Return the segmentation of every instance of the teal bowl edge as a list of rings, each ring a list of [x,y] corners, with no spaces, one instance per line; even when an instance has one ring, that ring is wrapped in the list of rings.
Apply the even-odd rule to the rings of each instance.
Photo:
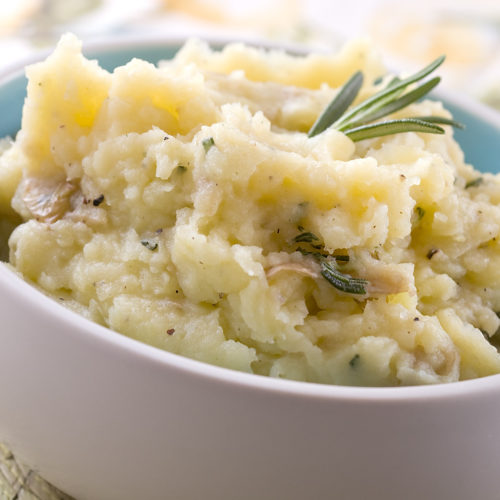
[[[443,101],[444,106],[451,112],[454,118],[465,125],[465,130],[454,130],[455,137],[465,154],[466,161],[482,172],[500,173],[500,114],[479,103],[475,102],[466,96],[447,91],[434,93],[433,97]],[[102,49],[84,49],[84,53],[88,58],[97,59],[102,67],[109,71],[128,62],[132,57],[140,58],[155,64],[162,60],[172,58],[180,47],[179,43],[163,43],[140,44],[132,46],[119,46]],[[21,125],[22,110],[26,92],[27,79],[24,75],[24,69],[5,76],[0,82],[0,107],[2,111],[0,121],[0,137],[14,137]],[[215,44],[216,48],[221,45]]]

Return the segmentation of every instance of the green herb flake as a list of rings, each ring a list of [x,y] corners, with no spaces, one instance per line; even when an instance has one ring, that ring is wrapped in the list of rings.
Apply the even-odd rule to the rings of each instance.
[[[302,242],[307,242],[318,241],[319,239],[316,235],[310,232],[304,232],[292,238],[294,239],[292,240],[297,243]]]
[[[415,210],[417,215],[417,220],[419,221],[423,218],[425,214],[425,210],[422,207],[418,206],[414,208],[416,209]]]
[[[351,359],[349,362],[350,367],[354,369],[358,364],[360,359],[360,355],[359,354],[355,354]]]
[[[153,251],[157,250],[158,246],[158,243],[153,240],[143,239],[145,240],[141,240],[141,244],[148,249],[148,250]]]
[[[465,186],[465,190],[466,189],[473,187],[477,187],[483,183],[484,181],[483,177],[479,177],[477,178],[467,182]]]
[[[202,142],[203,147],[206,154],[211,148],[211,147],[215,145],[215,143],[213,137],[209,137],[211,138],[204,139]]]
[[[341,262],[344,263],[349,262],[350,258],[349,255],[335,255],[333,256],[337,262]]]
[[[187,167],[183,165],[178,165],[177,168],[177,172],[182,174],[183,173],[186,171],[187,171]]]

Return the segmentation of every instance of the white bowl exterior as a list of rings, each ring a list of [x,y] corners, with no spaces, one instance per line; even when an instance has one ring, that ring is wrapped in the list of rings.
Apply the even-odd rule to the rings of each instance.
[[[0,433],[14,449],[44,476],[79,499],[235,499],[239,500],[314,499],[473,499],[479,491],[482,499],[498,499],[500,480],[497,470],[500,457],[500,377],[442,386],[388,389],[332,387],[268,379],[205,365],[151,348],[94,325],[40,294],[2,265],[0,269],[0,289],[4,291],[0,307],[2,322],[0,360]]]

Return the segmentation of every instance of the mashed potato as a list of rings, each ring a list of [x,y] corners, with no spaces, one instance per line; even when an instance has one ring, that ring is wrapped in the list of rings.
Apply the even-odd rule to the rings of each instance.
[[[10,264],[28,280],[64,304],[96,322],[153,346],[209,363],[253,373],[322,383],[380,386],[440,383],[500,373],[500,357],[493,343],[500,324],[500,180],[491,174],[480,174],[466,163],[449,126],[441,136],[411,132],[353,143],[346,135],[332,129],[308,139],[306,132],[343,83],[359,68],[366,76],[359,100],[373,94],[378,87],[371,84],[384,71],[377,55],[365,41],[350,43],[338,55],[297,57],[278,52],[268,53],[236,44],[214,53],[203,43],[191,41],[173,59],[156,67],[137,58],[110,74],[82,56],[78,40],[67,34],[49,59],[28,68],[29,85],[20,133],[0,158],[0,210],[6,221],[16,213],[24,220],[9,237]],[[313,248],[343,257],[342,271],[368,282],[365,294],[352,294],[339,291],[320,275]],[[400,116],[433,115],[449,116],[440,103],[426,100],[399,112]],[[300,242],[308,232],[318,239]]]

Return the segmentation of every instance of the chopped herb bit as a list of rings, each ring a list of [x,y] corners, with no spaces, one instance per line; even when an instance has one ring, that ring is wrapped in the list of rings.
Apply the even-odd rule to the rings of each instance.
[[[104,195],[102,194],[100,195],[92,201],[93,205],[97,207],[98,206],[104,201]]]
[[[300,252],[302,255],[307,256],[311,256],[315,258],[316,260],[320,261],[321,259],[329,257],[329,255],[318,251],[316,249],[315,251],[307,250],[301,247],[297,247],[296,251]]]
[[[302,232],[304,231],[304,227],[300,225],[299,226],[298,224],[297,229]]]
[[[432,259],[432,257],[440,250],[436,248],[433,248],[429,250],[426,255],[427,259]]]
[[[355,278],[347,274],[342,273],[338,269],[335,261],[331,259],[324,259],[321,263],[321,275],[331,284],[340,291],[347,293],[362,295],[366,293],[365,287],[368,283],[367,280]]]
[[[425,214],[425,210],[422,207],[418,206],[415,209],[417,216],[417,220],[419,221],[423,218]]]
[[[355,368],[359,362],[360,358],[360,356],[359,354],[355,354],[351,359],[349,362],[349,364],[351,368]]]
[[[168,329],[166,332],[168,335],[173,335],[175,333],[175,329],[173,328]]]
[[[203,147],[206,154],[210,149],[211,147],[215,145],[215,143],[213,137],[209,137],[211,138],[204,139],[202,142]]]
[[[476,187],[483,183],[484,180],[483,177],[479,177],[475,179],[467,182],[465,186],[465,190],[466,189],[473,187]]]
[[[313,240],[318,241],[319,239],[317,236],[310,232],[304,232],[294,237],[293,241],[298,243],[299,242],[312,242]]]
[[[349,255],[335,255],[334,258],[335,258],[337,262],[349,262],[350,258]]]
[[[187,169],[187,167],[183,165],[178,165],[177,167],[177,171],[180,173],[184,173]]]
[[[141,240],[141,244],[149,250],[154,251],[158,248],[158,243],[152,240],[150,240],[144,239],[146,240]]]

